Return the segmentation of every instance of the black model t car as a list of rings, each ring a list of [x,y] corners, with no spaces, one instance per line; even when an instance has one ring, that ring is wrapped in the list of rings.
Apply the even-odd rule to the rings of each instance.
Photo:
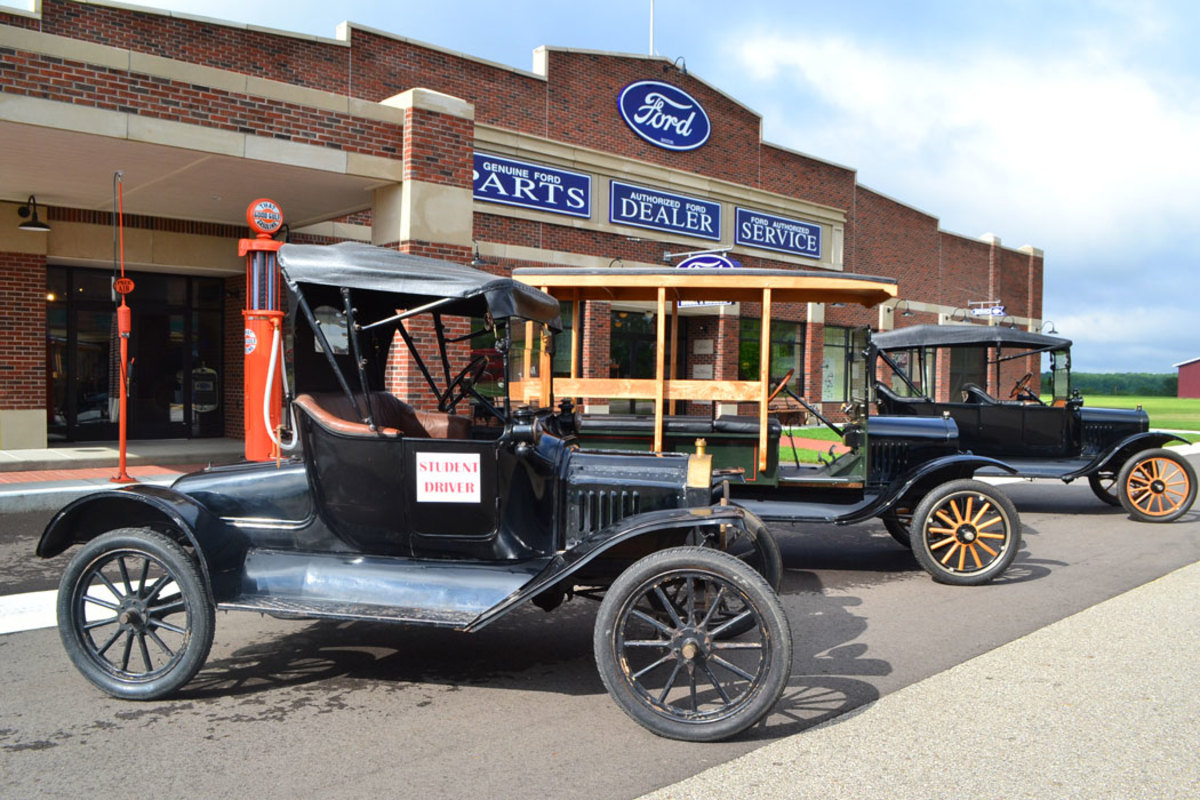
[[[1023,478],[1056,478],[1066,482],[1085,477],[1096,496],[1108,504],[1121,506],[1135,519],[1156,523],[1175,520],[1190,510],[1197,492],[1195,471],[1187,459],[1163,447],[1171,441],[1186,441],[1172,434],[1149,430],[1148,415],[1140,408],[1134,410],[1088,407],[1070,384],[1070,339],[999,326],[966,325],[919,325],[875,335],[872,340],[873,368],[877,360],[883,366],[875,392],[881,414],[951,419],[957,424],[961,450],[1001,459]],[[1006,397],[996,397],[975,381],[952,388],[950,401],[936,401],[929,396],[930,381],[920,379],[933,369],[935,353],[940,350],[988,354],[976,362],[992,371],[992,386],[1001,386],[1001,366],[1011,363],[1026,364]],[[1030,386],[1044,353],[1049,353],[1051,385],[1038,394]]]
[[[584,451],[576,444],[576,415],[568,404],[513,404],[507,387],[530,373],[550,374],[550,335],[561,326],[556,300],[513,279],[367,245],[332,246],[284,245],[277,258],[289,291],[295,393],[290,402],[298,453],[278,463],[244,463],[183,476],[169,488],[134,486],[84,497],[58,512],[43,534],[36,552],[51,558],[78,544],[62,578],[57,606],[61,636],[69,657],[88,680],[117,698],[156,699],[182,688],[200,669],[212,643],[215,610],[246,610],[288,617],[399,622],[473,632],[530,601],[548,611],[574,595],[601,598],[594,631],[595,662],[611,696],[628,715],[657,734],[687,740],[714,740],[735,734],[761,719],[777,701],[790,674],[791,635],[775,590],[782,570],[777,547],[760,521],[740,507],[712,503],[711,457],[696,453],[659,455]],[[425,388],[429,408],[421,409],[386,390],[389,370]],[[505,372],[487,387],[478,381],[498,357]]]
[[[555,383],[559,390],[580,397],[647,399],[653,401],[654,415],[602,414],[582,416],[578,436],[586,447],[690,452],[697,437],[704,438],[714,463],[717,492],[767,522],[853,524],[879,517],[897,540],[911,548],[920,564],[939,582],[963,585],[984,584],[1005,572],[1020,550],[1020,523],[1015,507],[1000,489],[971,477],[985,467],[1011,473],[1003,463],[987,455],[961,452],[958,425],[951,419],[869,415],[868,330],[855,330],[848,365],[850,399],[843,409],[847,422],[838,425],[789,386],[795,370],[770,381],[770,313],[773,303],[858,303],[867,307],[895,296],[896,284],[885,278],[776,269],[680,269],[639,267],[614,269],[523,268],[514,272],[517,278],[549,292],[566,304],[594,300],[644,303],[657,310],[656,377],[640,380],[571,377]],[[681,302],[750,301],[762,309],[759,380],[692,380],[675,378],[679,335],[667,337],[667,327],[677,329]],[[813,465],[781,454],[782,426],[773,411],[773,401],[784,397],[838,433],[847,449]],[[683,400],[757,403],[757,416],[678,415],[671,412],[672,403]],[[519,390],[533,397],[543,389],[536,380],[525,380]]]

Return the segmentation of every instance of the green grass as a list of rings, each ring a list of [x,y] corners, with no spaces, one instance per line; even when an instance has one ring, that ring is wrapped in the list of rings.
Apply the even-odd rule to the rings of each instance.
[[[1200,399],[1144,396],[1094,396],[1085,396],[1085,407],[1098,408],[1125,408],[1132,409],[1140,405],[1149,415],[1151,429],[1194,431],[1196,434],[1186,436],[1191,442],[1200,441]]]
[[[785,437],[790,434],[798,438],[816,439],[832,443],[841,443],[841,437],[824,425],[817,427],[794,427],[784,432]],[[780,464],[795,463],[798,455],[798,463],[818,463],[818,450],[803,448],[794,448],[781,446],[779,456]],[[825,447],[820,454],[827,454],[828,447]],[[794,456],[794,450],[798,452]]]

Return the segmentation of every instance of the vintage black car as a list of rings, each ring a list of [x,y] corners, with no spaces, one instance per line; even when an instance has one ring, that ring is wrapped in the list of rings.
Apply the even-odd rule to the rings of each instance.
[[[640,380],[576,377],[556,381],[558,391],[581,397],[647,399],[653,402],[654,415],[601,414],[584,416],[579,423],[579,441],[589,448],[691,450],[697,437],[703,437],[714,460],[715,491],[768,522],[853,524],[879,517],[898,542],[911,547],[919,563],[939,582],[961,585],[983,584],[1002,574],[1015,559],[1021,543],[1019,516],[1010,500],[997,488],[971,477],[985,467],[1008,473],[1013,470],[993,457],[961,452],[958,427],[952,419],[869,415],[868,330],[856,330],[850,350],[850,400],[842,410],[847,422],[837,424],[789,387],[793,371],[769,382],[770,320],[773,303],[858,303],[867,307],[896,296],[896,283],[878,277],[770,269],[679,269],[638,267],[601,269],[523,268],[513,274],[569,303],[597,300],[646,303],[658,313],[657,376]],[[680,302],[751,301],[763,308],[759,380],[691,380],[676,378],[677,334],[667,338],[667,325],[677,330]],[[848,449],[814,464],[779,456],[783,431],[772,402],[783,397],[836,432]],[[758,403],[756,416],[701,416],[671,414],[673,403],[682,400]],[[533,398],[545,389],[533,379],[513,390]]]
[[[530,601],[548,611],[573,595],[600,599],[594,636],[595,660],[604,683],[617,704],[638,723],[663,736],[698,741],[731,737],[761,719],[776,703],[789,677],[792,649],[789,627],[776,594],[782,568],[777,547],[763,524],[742,508],[712,502],[711,458],[700,453],[658,455],[584,451],[577,443],[572,405],[546,403],[514,404],[507,388],[534,373],[550,376],[552,333],[561,327],[557,300],[521,283],[465,267],[364,245],[284,245],[277,256],[291,301],[294,430],[278,437],[297,452],[279,463],[242,463],[183,476],[169,488],[134,486],[81,498],[55,515],[36,548],[46,558],[78,546],[62,577],[58,602],[59,628],[67,653],[86,678],[115,697],[159,699],[183,687],[200,669],[210,651],[216,610],[244,610],[288,617],[381,621],[475,631]],[[437,408],[421,409],[385,389],[389,369],[407,374]],[[478,383],[498,352],[507,374],[488,387]]]
[[[1186,458],[1163,447],[1169,442],[1186,440],[1172,434],[1149,430],[1149,417],[1140,407],[1134,410],[1085,407],[1083,398],[1070,386],[1070,339],[995,325],[919,325],[875,335],[872,340],[872,367],[879,362],[881,379],[876,385],[876,399],[881,414],[953,420],[957,425],[961,450],[1002,460],[1021,478],[1055,478],[1066,482],[1085,477],[1096,496],[1108,504],[1122,507],[1135,519],[1152,523],[1176,520],[1191,508],[1197,492],[1195,471]],[[951,402],[934,401],[929,395],[927,376],[939,349],[986,354],[975,360],[991,372],[991,385],[1000,387],[1002,365],[1023,364],[1007,397],[996,397],[974,381],[951,389]],[[1050,385],[1037,393],[1030,386],[1040,369],[1042,353],[1049,356]]]

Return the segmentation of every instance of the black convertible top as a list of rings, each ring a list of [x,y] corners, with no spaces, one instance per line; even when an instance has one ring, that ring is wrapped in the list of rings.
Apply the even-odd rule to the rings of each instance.
[[[345,242],[333,245],[284,244],[279,250],[278,261],[285,280],[294,289],[300,284],[348,288],[397,295],[396,307],[414,308],[444,298],[465,301],[448,305],[443,310],[453,313],[482,315],[483,310],[489,311],[494,318],[519,317],[545,323],[555,330],[561,330],[558,301],[543,292],[511,278],[494,275],[467,266],[360,243]]]
[[[1068,349],[1073,343],[1068,339],[1002,326],[968,325],[918,325],[872,335],[871,345],[875,350],[886,351],[926,347],[982,346],[1015,347],[1040,351]]]

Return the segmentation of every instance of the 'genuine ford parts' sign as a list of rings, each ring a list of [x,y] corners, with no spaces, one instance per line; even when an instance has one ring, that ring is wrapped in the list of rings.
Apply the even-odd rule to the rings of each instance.
[[[711,134],[711,124],[706,113],[697,101],[681,89],[670,84],[654,81],[640,81],[627,85],[619,95],[618,103],[620,113],[625,122],[638,136],[659,147],[679,151],[693,150],[705,144]]]

